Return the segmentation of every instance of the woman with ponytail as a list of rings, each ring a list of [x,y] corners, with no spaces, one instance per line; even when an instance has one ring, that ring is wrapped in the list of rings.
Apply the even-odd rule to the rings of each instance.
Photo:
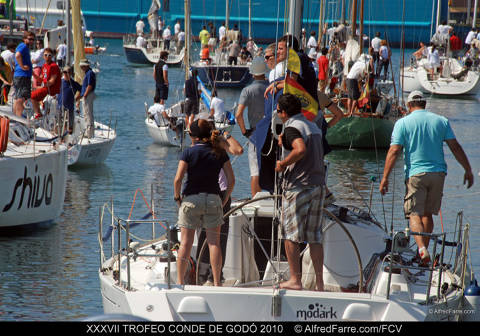
[[[190,126],[190,135],[193,145],[185,150],[181,156],[174,181],[174,198],[179,206],[178,226],[181,230],[181,243],[177,259],[177,284],[184,284],[184,278],[187,266],[187,262],[190,255],[196,229],[205,228],[207,241],[209,249],[214,283],[215,286],[221,286],[222,255],[220,245],[220,230],[223,223],[223,207],[229,199],[235,183],[233,170],[228,156],[223,146],[220,133],[215,131],[207,120],[200,119],[193,122]],[[227,189],[221,194],[219,183],[219,173],[223,169],[227,182]],[[188,177],[181,192],[182,182],[186,173]]]

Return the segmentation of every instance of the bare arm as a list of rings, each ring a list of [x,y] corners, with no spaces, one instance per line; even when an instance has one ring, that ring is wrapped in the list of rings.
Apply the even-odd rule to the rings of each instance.
[[[168,72],[167,70],[163,70],[164,83],[168,86],[169,85],[168,78]]]
[[[243,117],[243,113],[245,109],[245,105],[239,103],[235,117],[242,134],[244,134],[246,133],[246,129],[245,122]]]
[[[225,206],[233,191],[235,183],[235,178],[232,166],[230,160],[229,160],[225,162],[223,166],[223,170],[227,179],[227,184],[228,186],[226,191],[225,192],[225,197],[223,201],[222,199],[222,206]]]
[[[21,68],[26,71],[27,71],[31,68],[27,65],[24,65],[23,62],[22,56],[20,52],[16,52],[15,55],[16,60],[20,67]]]
[[[328,110],[333,114],[333,118],[329,121],[328,122],[328,128],[330,128],[334,126],[336,124],[343,118],[344,114],[336,104],[332,102],[332,103],[329,107],[328,105]]]
[[[289,154],[284,160],[278,161],[275,170],[278,172],[284,171],[288,166],[295,163],[303,158],[306,152],[306,147],[305,143],[302,138],[297,138],[293,141],[292,146],[292,150]]]
[[[180,160],[178,166],[175,178],[174,179],[174,197],[175,199],[179,199],[180,197],[182,182],[185,174],[188,168],[188,165],[186,161]],[[178,205],[182,201],[177,201]]]
[[[383,177],[381,181],[379,189],[382,195],[384,195],[387,191],[388,193],[388,179],[391,172],[399,155],[401,154],[403,147],[404,146],[398,145],[391,145],[386,157],[383,175]]]
[[[462,147],[458,142],[456,139],[448,139],[450,140],[446,140],[448,146],[452,152],[457,161],[461,164],[465,171],[464,178],[464,184],[467,183],[467,188],[469,188],[473,185],[474,181],[474,179],[470,164],[468,159]]]
[[[243,148],[239,142],[232,136],[231,136],[227,139],[223,138],[225,137],[220,137],[222,146],[228,153],[238,156],[243,154]],[[227,135],[228,135],[228,132],[223,133]]]

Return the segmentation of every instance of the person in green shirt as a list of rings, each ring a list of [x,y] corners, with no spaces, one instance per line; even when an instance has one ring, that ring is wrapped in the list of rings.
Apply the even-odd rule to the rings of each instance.
[[[207,47],[208,47],[208,42],[210,38],[210,35],[206,28],[205,24],[199,34],[199,38],[201,43],[202,48]]]

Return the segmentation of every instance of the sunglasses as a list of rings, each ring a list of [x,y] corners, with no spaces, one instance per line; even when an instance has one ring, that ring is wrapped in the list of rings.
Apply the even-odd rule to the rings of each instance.
[[[27,38],[28,41],[34,41],[34,38]]]
[[[44,54],[44,57],[52,57],[52,54]]]
[[[265,55],[264,59],[265,57],[265,60],[269,60],[270,58],[274,56],[275,55]]]

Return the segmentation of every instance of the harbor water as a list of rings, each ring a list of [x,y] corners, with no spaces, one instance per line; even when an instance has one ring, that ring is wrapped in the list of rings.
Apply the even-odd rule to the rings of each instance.
[[[108,49],[104,55],[92,56],[90,60],[99,62],[101,71],[97,78],[97,99],[95,103],[95,116],[100,122],[113,125],[117,131],[117,140],[105,163],[97,167],[69,170],[63,214],[54,224],[32,230],[21,230],[0,237],[0,321],[77,321],[103,313],[99,281],[97,273],[100,259],[98,237],[99,209],[106,202],[113,202],[116,216],[128,218],[136,190],[140,189],[148,202],[153,197],[157,216],[173,225],[176,221],[177,207],[173,199],[173,181],[180,153],[178,149],[161,147],[152,143],[145,126],[145,102],[149,105],[153,104],[154,84],[152,66],[136,66],[127,63],[120,40],[96,40]],[[463,170],[445,145],[445,153],[448,166],[441,216],[435,217],[435,232],[449,232],[448,238],[452,240],[458,211],[463,211],[465,223],[471,224],[471,252],[474,271],[480,272],[480,213],[477,207],[480,203],[480,151],[478,129],[480,122],[479,98],[445,99],[429,97],[427,108],[448,118],[460,143],[469,157],[477,182],[468,191],[463,185]],[[326,156],[330,163],[328,186],[334,192],[339,204],[354,204],[365,209],[369,207],[379,222],[390,230],[391,225],[397,230],[404,229],[407,223],[403,215],[403,160],[398,160],[390,182],[390,192],[382,198],[378,189],[387,150],[359,150],[337,149]],[[248,159],[246,154],[232,159],[236,182],[233,199],[247,198],[250,194]],[[170,85],[168,105],[181,98],[184,79],[183,69],[170,67],[169,71]],[[240,94],[240,90],[219,90],[219,96],[224,99],[227,107],[233,106]],[[137,194],[134,214],[139,217],[148,212],[142,196]],[[236,125],[233,133],[243,146],[246,142]],[[394,64],[398,69],[399,51],[394,54]]]

